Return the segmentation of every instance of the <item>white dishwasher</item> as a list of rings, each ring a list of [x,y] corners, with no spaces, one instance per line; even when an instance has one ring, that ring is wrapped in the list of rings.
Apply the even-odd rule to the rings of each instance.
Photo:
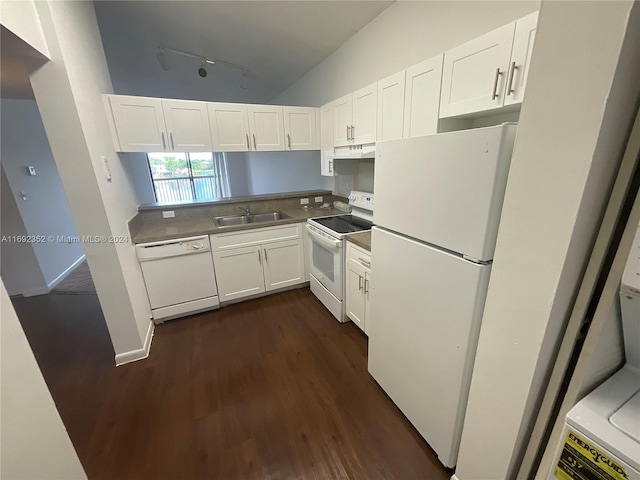
[[[153,316],[154,322],[159,323],[185,315],[212,309],[219,306],[216,281],[210,245],[208,236],[200,236],[140,244],[136,246],[137,255],[140,263]]]

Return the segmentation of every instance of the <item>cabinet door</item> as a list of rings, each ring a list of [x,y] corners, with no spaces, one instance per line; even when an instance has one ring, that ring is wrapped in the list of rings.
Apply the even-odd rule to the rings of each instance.
[[[320,108],[320,115],[321,137],[320,141],[321,155],[321,175],[326,176],[334,176],[333,165],[333,160],[332,156],[334,152],[334,120],[335,110],[334,101],[325,105]]]
[[[251,151],[249,132],[249,126],[247,106],[243,104],[223,103],[208,103],[208,111],[213,147],[214,151],[232,152],[235,151]]]
[[[345,146],[350,144],[351,134],[351,127],[353,123],[352,108],[352,96],[350,94],[334,101],[334,146]]]
[[[351,136],[353,144],[364,144],[376,142],[377,121],[377,82],[353,93],[353,119]]]
[[[535,37],[537,27],[538,15],[538,11],[531,14],[516,21],[515,31],[511,56],[511,62],[509,70],[509,75],[504,104],[509,105],[522,102],[524,95]]]
[[[364,327],[364,332],[368,335],[370,327],[370,313],[369,315],[370,307],[370,301],[371,279],[371,273],[365,271],[364,290],[364,316],[365,320]]]
[[[318,109],[309,107],[283,107],[284,121],[284,127],[286,139],[286,150],[314,150],[319,149],[319,142],[317,136],[317,121]]]
[[[303,283],[305,282],[304,261],[304,254],[303,239],[278,242],[262,245],[263,256],[264,276],[266,291],[274,290]]]
[[[346,290],[346,314],[359,328],[365,331],[365,296],[364,292],[365,278],[365,270],[350,261],[347,261]]]
[[[168,151],[168,140],[166,133],[165,124],[161,99],[130,96],[111,95],[109,99],[116,132],[120,145],[119,151],[126,152],[159,152]]]
[[[169,141],[169,150],[179,152],[208,152],[212,151],[212,146],[208,115],[206,102],[178,100],[162,100],[163,109]]]
[[[444,54],[435,57],[406,69],[406,85],[404,115],[404,126],[403,137],[407,138],[437,133],[438,127],[439,110],[443,60]]]
[[[444,56],[444,61],[440,109],[441,118],[489,110],[501,107],[504,101],[504,95],[515,26],[515,21],[446,52]]]
[[[405,99],[405,71],[401,71],[378,82],[377,105],[377,141],[398,139],[402,138],[403,132],[404,109]]]
[[[219,298],[221,302],[237,299],[261,293],[265,291],[263,275],[263,255],[260,246],[252,246],[233,249],[213,253],[214,263],[218,287]]]
[[[253,150],[256,151],[285,151],[285,141],[283,115],[283,107],[279,106],[248,105],[249,125]]]

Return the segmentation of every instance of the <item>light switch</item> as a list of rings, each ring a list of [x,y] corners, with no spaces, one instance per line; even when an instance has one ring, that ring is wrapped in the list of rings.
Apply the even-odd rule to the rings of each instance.
[[[34,166],[29,166],[27,167],[28,173],[28,175],[33,176],[37,175],[36,174],[36,171]]]
[[[175,216],[175,211],[163,211],[162,214],[163,218],[174,218]]]

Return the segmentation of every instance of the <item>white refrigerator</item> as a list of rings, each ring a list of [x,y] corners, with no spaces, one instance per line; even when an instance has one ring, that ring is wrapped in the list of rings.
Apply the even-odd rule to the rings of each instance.
[[[372,271],[368,368],[371,374],[435,451],[444,466],[453,467],[456,463],[491,266],[517,124],[504,124],[497,126],[377,143],[375,182],[376,204],[372,234]]]

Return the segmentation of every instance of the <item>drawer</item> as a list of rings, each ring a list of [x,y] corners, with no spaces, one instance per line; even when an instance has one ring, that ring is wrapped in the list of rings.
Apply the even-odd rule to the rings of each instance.
[[[222,251],[233,248],[244,247],[272,242],[275,241],[290,240],[302,238],[302,229],[301,224],[297,223],[271,227],[259,228],[248,230],[225,233],[213,234],[210,235],[211,247],[213,251]]]
[[[351,262],[361,267],[370,272],[371,268],[371,253],[368,251],[350,242],[347,242],[347,247],[346,256],[347,262]]]

